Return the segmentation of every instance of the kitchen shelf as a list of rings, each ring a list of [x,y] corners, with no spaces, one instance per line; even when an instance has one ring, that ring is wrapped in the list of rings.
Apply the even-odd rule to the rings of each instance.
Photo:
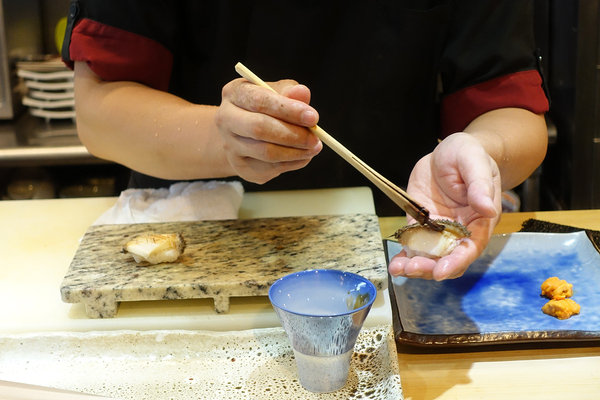
[[[75,122],[70,119],[49,122],[26,113],[17,118],[0,123],[0,167],[10,167],[33,166],[110,163],[107,161],[99,159],[90,154],[78,139]]]

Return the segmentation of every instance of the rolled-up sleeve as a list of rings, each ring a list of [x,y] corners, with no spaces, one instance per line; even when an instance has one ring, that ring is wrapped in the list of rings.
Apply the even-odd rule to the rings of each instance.
[[[442,61],[441,71],[443,91],[441,103],[441,137],[464,129],[472,120],[484,113],[495,109],[511,107],[523,108],[538,114],[548,111],[549,102],[543,87],[543,79],[537,67],[535,44],[533,33],[533,3],[529,0],[488,1],[473,0],[460,2],[448,32],[448,40]]]
[[[84,61],[102,79],[108,81],[135,81],[160,90],[168,90],[173,63],[173,55],[168,45],[169,40],[163,40],[174,31],[169,27],[161,26],[156,17],[162,10],[152,10],[154,2],[136,2],[144,4],[136,5],[135,1],[93,1],[73,0],[70,6],[69,17],[62,55],[63,61],[72,68],[75,61]],[[140,13],[130,12],[139,7]],[[121,16],[130,15],[129,19]]]

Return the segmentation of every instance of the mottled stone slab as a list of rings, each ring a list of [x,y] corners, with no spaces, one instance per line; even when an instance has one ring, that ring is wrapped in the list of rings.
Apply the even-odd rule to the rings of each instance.
[[[297,271],[320,268],[335,269],[357,273],[371,280],[379,290],[387,287],[387,269],[378,220],[374,214],[354,214],[350,215],[272,218],[234,220],[91,226],[84,236],[61,285],[62,300],[71,303],[83,303],[90,318],[115,317],[120,301],[213,298],[216,312],[221,313],[229,311],[229,298],[239,296],[267,296],[270,285],[281,276]],[[121,252],[124,243],[137,235],[148,232],[161,233],[181,232],[187,244],[185,252],[176,262],[145,266],[137,265],[130,255]]]

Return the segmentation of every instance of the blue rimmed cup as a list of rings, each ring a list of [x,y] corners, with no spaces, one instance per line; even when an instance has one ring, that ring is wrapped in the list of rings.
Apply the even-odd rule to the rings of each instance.
[[[357,337],[377,295],[376,287],[367,279],[357,274],[335,270],[321,269],[314,269],[289,274],[277,280],[269,289],[269,298],[290,341],[295,355],[300,383],[307,390],[318,393],[331,392],[339,389],[345,385],[348,375],[351,357]]]

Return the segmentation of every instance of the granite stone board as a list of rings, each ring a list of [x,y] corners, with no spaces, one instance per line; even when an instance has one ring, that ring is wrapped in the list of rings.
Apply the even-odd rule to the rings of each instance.
[[[82,239],[61,285],[62,300],[69,303],[84,303],[88,317],[95,318],[115,317],[120,302],[130,301],[213,298],[216,313],[229,312],[229,298],[239,296],[266,296],[271,283],[286,274],[307,269],[337,269],[360,274],[373,282],[379,290],[387,287],[387,268],[377,216],[373,214],[352,214],[348,215],[265,218],[209,221],[90,226]],[[124,244],[135,236],[149,232],[160,233],[181,232],[187,245],[183,254],[176,262],[151,265],[138,265],[131,255],[121,251]]]

